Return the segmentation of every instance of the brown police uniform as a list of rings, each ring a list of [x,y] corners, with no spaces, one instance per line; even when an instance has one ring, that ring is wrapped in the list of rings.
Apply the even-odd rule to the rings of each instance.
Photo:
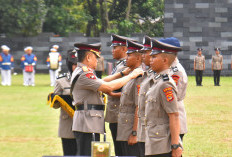
[[[152,79],[152,84],[153,84],[146,94],[146,99],[145,118],[146,116],[145,123],[146,134],[145,143],[145,155],[152,155],[163,154],[171,152],[171,138],[169,124],[169,118],[168,113],[173,113],[178,112],[177,91],[175,83],[171,77],[169,75],[170,71],[167,69],[155,75],[153,81]]]
[[[140,89],[138,99],[138,119],[137,136],[137,141],[140,142],[145,142],[145,122],[144,124],[145,116],[145,98],[146,94],[150,87],[150,81],[152,78],[154,74],[154,73],[151,69],[146,69],[142,78],[142,81],[140,85]]]
[[[117,123],[118,121],[118,113],[120,102],[120,98],[116,97],[108,96],[108,101],[106,110],[105,121],[111,123]],[[119,72],[123,71],[126,68],[125,63],[126,65],[125,59],[122,59],[117,62],[115,67],[112,72],[112,75]],[[112,92],[121,92],[121,89],[117,90]]]
[[[99,56],[101,57],[97,59],[98,61],[97,66],[95,70],[96,74],[98,78],[102,78],[102,74],[104,70],[104,57],[103,56]]]
[[[204,68],[205,60],[205,56],[201,55],[202,56],[197,55],[194,60],[195,64],[196,79],[197,86],[198,85],[202,85],[202,77]]]
[[[76,137],[77,143],[78,144],[80,144],[77,155],[90,155],[91,153],[91,148],[92,134],[90,133],[96,133],[96,140],[100,140],[100,138],[99,133],[103,134],[104,132],[104,104],[102,98],[98,89],[103,83],[104,81],[100,79],[97,78],[92,69],[89,68],[85,65],[81,63],[78,63],[78,66],[74,71],[72,75],[71,81],[71,83],[78,74],[79,76],[75,84],[72,92],[73,98],[74,99],[73,103],[76,107],[77,108],[74,114],[72,130],[73,130]]]
[[[139,78],[133,79],[129,81],[126,85],[123,86],[120,101],[119,111],[118,118],[118,124],[117,137],[117,141],[123,141],[122,145],[123,153],[124,156],[127,155],[137,156],[139,154],[138,150],[138,146],[137,144],[130,146],[127,144],[130,135],[132,134],[134,122],[135,110],[138,104],[138,95],[142,78],[141,77]],[[138,67],[141,68],[141,67],[142,66]]]
[[[76,141],[74,135],[72,131],[72,125],[73,121],[71,117],[61,108],[60,107],[60,103],[59,102],[55,102],[52,108],[60,108],[60,116],[59,123],[58,135],[62,140],[63,149],[64,155],[76,155],[76,150],[77,146],[76,145]],[[61,95],[69,95],[70,93],[70,77],[72,77],[68,74],[64,74],[60,76],[59,76],[56,81],[54,90],[54,94]]]
[[[216,55],[212,56],[213,71],[214,73],[214,84],[217,86],[219,86],[220,80],[220,75],[222,67],[221,64],[223,61],[223,56],[219,54],[220,55]]]
[[[177,59],[172,63],[171,67],[172,71],[171,74],[172,78],[175,82],[177,87],[177,95],[178,107],[180,123],[180,133],[181,139],[183,138],[184,134],[188,133],[187,132],[187,118],[185,109],[184,102],[183,103],[186,94],[188,79],[187,75],[185,71],[185,70],[181,64],[180,64],[178,59]]]

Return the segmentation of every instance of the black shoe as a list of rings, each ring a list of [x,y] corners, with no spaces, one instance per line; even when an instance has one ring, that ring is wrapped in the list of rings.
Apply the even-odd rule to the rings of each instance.
[[[200,84],[200,86],[204,86],[202,85]]]

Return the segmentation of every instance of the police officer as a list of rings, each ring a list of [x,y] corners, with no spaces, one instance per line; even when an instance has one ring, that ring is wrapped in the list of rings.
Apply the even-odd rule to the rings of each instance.
[[[203,49],[201,48],[196,49],[198,50],[198,53],[194,60],[194,68],[196,80],[196,85],[198,86],[202,86],[202,80],[203,72],[205,69],[205,56],[202,55],[202,51]]]
[[[62,58],[59,52],[57,52],[57,49],[53,48],[52,49],[51,47],[50,52],[47,58],[47,65],[49,69],[50,78],[50,82],[51,82],[50,86],[54,86],[55,84],[56,77],[58,76],[59,70],[62,64]]]
[[[10,48],[7,46],[5,45],[3,45],[1,46],[2,52],[0,55],[0,67],[2,80],[1,84],[4,86],[11,86],[11,70],[13,69],[14,63],[14,59],[12,55],[10,53],[9,55]]]
[[[216,55],[212,56],[212,70],[214,74],[214,86],[220,86],[220,74],[223,67],[222,64],[223,66],[223,57],[220,53],[220,48],[215,48],[215,54]]]
[[[141,77],[139,77],[128,82],[122,89],[122,93],[120,98],[120,102],[118,120],[117,141],[121,141],[122,149],[123,156],[139,156],[139,152],[137,140],[137,132],[138,114],[137,116],[138,108],[138,97],[140,86],[141,81]],[[141,68],[142,70],[141,62],[142,64],[142,57],[140,51],[143,47],[143,45],[127,40],[127,50],[128,48],[126,62],[127,67],[131,68],[132,70],[136,68]]]
[[[176,57],[174,61],[171,66],[171,72],[170,74],[172,78],[175,82],[177,87],[177,97],[178,107],[180,123],[180,135],[182,142],[184,136],[187,132],[187,118],[185,109],[184,102],[183,103],[186,94],[188,79],[186,72],[184,68],[180,63],[177,57]],[[178,40],[174,38],[166,38],[165,41],[168,39],[172,41],[173,40],[178,42]]]
[[[23,70],[23,77],[24,81],[23,85],[26,86],[35,86],[35,66],[37,61],[37,57],[32,53],[33,49],[31,46],[29,46],[24,49],[24,50],[26,54],[24,54],[21,58],[21,66]]]
[[[146,95],[145,122],[146,129],[145,146],[145,155],[149,156],[162,157],[168,157],[175,156],[180,157],[182,153],[179,134],[180,132],[180,126],[178,110],[177,91],[175,83],[170,75],[170,67],[176,57],[178,51],[182,50],[179,43],[176,39],[163,39],[160,41],[156,40],[152,40],[152,49],[150,63],[152,70],[156,72],[155,76],[151,81],[152,86],[148,91]]]
[[[130,70],[126,69],[125,71],[116,73],[107,77],[102,80],[96,77],[94,70],[97,65],[97,57],[99,57],[100,45],[90,44],[77,43],[73,45],[77,48],[78,63],[79,62],[77,67],[74,71],[72,75],[71,82],[71,92],[73,96],[74,101],[73,102],[76,108],[73,119],[73,124],[72,129],[76,138],[77,144],[77,155],[91,155],[91,149],[92,133],[95,133],[95,140],[98,141],[100,140],[100,133],[103,134],[104,132],[104,108],[105,108],[100,92],[109,93],[115,90],[120,88],[130,80],[135,78],[144,72],[139,69],[137,69],[128,75],[121,78],[123,74],[124,75],[128,74]]]
[[[114,143],[115,155],[118,156],[122,156],[122,149],[120,143],[120,141],[116,141],[117,132],[118,112],[120,103],[121,89],[114,91],[108,95],[108,101],[106,110],[105,121],[109,123],[109,127],[111,131],[112,137]],[[113,69],[112,74],[111,72],[112,75],[116,73],[120,72],[126,68],[126,51],[127,53],[126,41],[128,38],[121,36],[113,34],[111,36],[112,46],[111,44],[112,50],[112,54],[114,59],[117,60],[116,65]]]
[[[64,156],[72,156],[76,155],[77,151],[77,146],[76,141],[74,135],[72,131],[72,124],[73,122],[72,117],[71,117],[66,113],[64,109],[61,108],[61,104],[60,103],[56,101],[54,105],[53,104],[53,108],[57,109],[60,108],[60,115],[59,124],[58,135],[61,139],[62,143],[63,153]],[[75,50],[73,53],[73,50],[69,50],[67,53],[66,65],[67,65],[69,72],[69,73],[62,74],[58,77],[56,81],[54,90],[54,94],[59,95],[69,95],[70,93],[70,83],[71,75],[74,69],[76,68],[77,64],[77,59],[75,55]]]
[[[141,52],[142,52],[142,62],[144,63],[145,67],[144,74],[142,78],[142,81],[140,85],[140,89],[138,97],[138,120],[137,135],[137,139],[139,147],[139,157],[141,157],[145,156],[145,125],[144,121],[145,117],[145,96],[147,92],[150,87],[150,81],[153,77],[154,73],[150,67],[150,61],[151,43],[151,38],[147,36],[145,36],[143,40],[143,48]]]

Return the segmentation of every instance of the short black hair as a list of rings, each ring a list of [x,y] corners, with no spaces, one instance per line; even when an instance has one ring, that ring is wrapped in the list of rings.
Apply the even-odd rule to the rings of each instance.
[[[78,50],[77,53],[78,57],[76,58],[78,58],[78,62],[83,62],[86,56],[89,51],[85,50]]]

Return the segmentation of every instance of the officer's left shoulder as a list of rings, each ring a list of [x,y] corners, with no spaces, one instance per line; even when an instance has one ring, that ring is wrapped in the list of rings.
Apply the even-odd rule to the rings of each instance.
[[[62,73],[64,74],[59,74],[56,79],[58,80],[59,79],[67,77],[69,75],[66,73]]]

